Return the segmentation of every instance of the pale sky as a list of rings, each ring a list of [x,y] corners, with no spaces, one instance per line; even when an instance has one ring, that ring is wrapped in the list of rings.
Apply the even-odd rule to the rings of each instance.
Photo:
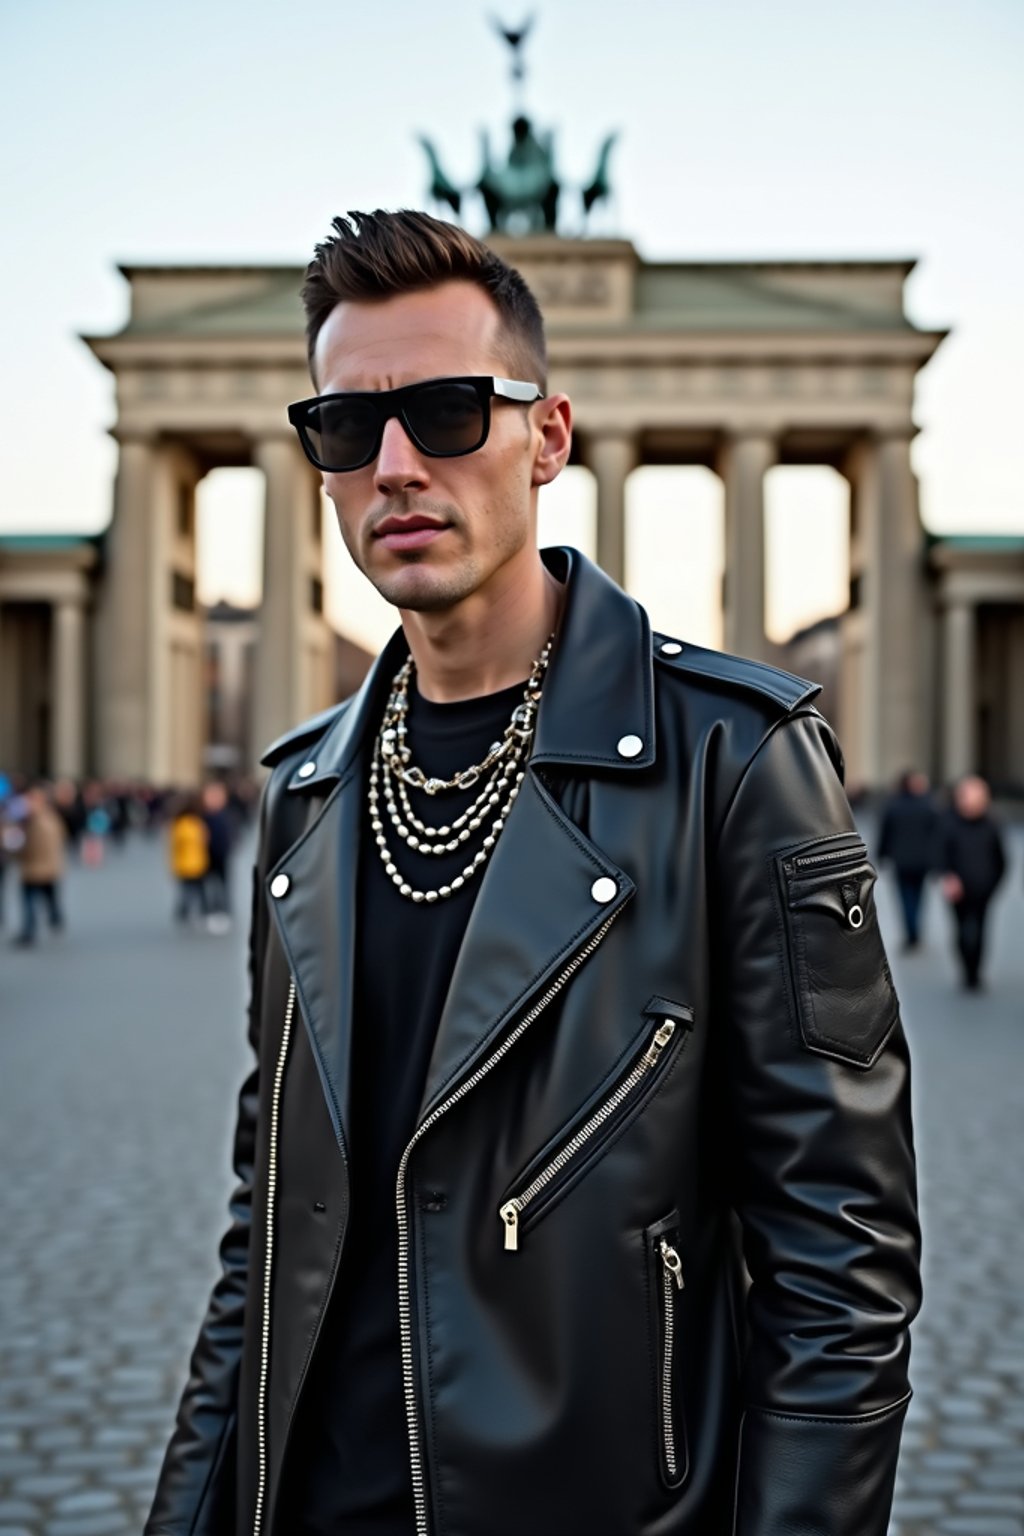
[[[116,262],[305,262],[335,213],[353,207],[424,205],[425,171],[415,133],[433,136],[454,180],[474,178],[481,127],[502,145],[511,104],[504,50],[486,24],[491,10],[518,24],[525,8],[456,0],[428,10],[410,0],[297,9],[255,0],[174,0],[159,9],[121,0],[0,0],[0,337],[0,531],[99,530],[109,521],[114,463],[112,381],[76,336],[122,326],[128,299]],[[919,257],[906,294],[912,319],[954,332],[918,381],[916,458],[925,524],[935,531],[1024,532],[1021,361],[1024,356],[1024,208],[1020,172],[1024,132],[1024,7],[1016,0],[782,0],[770,7],[750,0],[540,1],[528,51],[527,105],[538,124],[555,128],[563,178],[581,183],[606,130],[622,130],[611,166],[617,194],[600,230],[630,237],[646,259]],[[707,472],[648,470],[629,485],[629,582],[662,627],[701,641],[718,640],[721,488]],[[831,471],[775,469],[768,482],[770,629],[779,635],[843,604],[845,487]],[[204,484],[201,505],[202,592],[244,599],[258,582],[258,486],[253,471],[218,471]],[[358,638],[371,644],[392,626],[352,580],[331,527],[330,613]],[[544,541],[589,543],[593,491],[580,471],[541,498]]]

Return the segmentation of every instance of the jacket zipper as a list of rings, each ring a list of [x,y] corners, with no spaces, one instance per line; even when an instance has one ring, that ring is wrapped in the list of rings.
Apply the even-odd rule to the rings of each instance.
[[[253,1536],[260,1536],[262,1526],[267,1480],[267,1445],[266,1406],[270,1348],[270,1313],[278,1143],[280,1103],[285,1065],[290,1039],[296,996],[295,978],[290,978],[283,1031],[273,1084],[270,1115],[266,1221],[266,1253],[263,1286],[263,1305],[257,1411],[258,1476],[253,1532]]]
[[[843,860],[860,860],[866,856],[863,847],[850,846],[815,855],[802,856],[793,860],[793,867],[798,868],[808,867],[824,863],[839,862]]]
[[[676,1021],[665,1018],[655,1030],[643,1054],[626,1077],[614,1091],[520,1194],[500,1206],[499,1217],[504,1225],[504,1251],[516,1251],[518,1247],[518,1233],[520,1216],[532,1202],[573,1159],[642,1083],[659,1062],[676,1029]]]
[[[663,1308],[663,1333],[661,1387],[662,1432],[665,1460],[670,1479],[674,1481],[677,1476],[677,1462],[673,1406],[675,1319],[675,1291],[683,1289],[684,1281],[681,1262],[678,1252],[663,1236],[658,1243],[662,1264]]]
[[[468,1094],[507,1053],[602,941],[617,916],[618,908],[605,921],[584,947],[577,953],[542,996],[491,1055],[422,1122],[405,1149],[399,1166],[396,1188],[398,1235],[398,1294],[403,1380],[410,1453],[410,1467],[414,1498],[417,1536],[429,1536],[429,1530],[413,1371],[409,1269],[409,1237],[405,1195],[405,1178],[410,1156],[418,1141],[449,1108]]]

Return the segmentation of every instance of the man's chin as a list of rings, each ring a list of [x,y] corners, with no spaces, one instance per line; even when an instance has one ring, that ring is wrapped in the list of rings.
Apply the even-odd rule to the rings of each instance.
[[[409,560],[397,569],[373,577],[373,584],[384,599],[395,608],[416,612],[437,612],[449,609],[474,591],[475,582],[469,571],[442,570],[431,566],[430,562]]]

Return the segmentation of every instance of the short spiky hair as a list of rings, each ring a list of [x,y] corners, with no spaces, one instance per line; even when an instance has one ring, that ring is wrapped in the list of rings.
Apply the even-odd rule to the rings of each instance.
[[[496,305],[508,343],[509,365],[516,376],[546,389],[546,349],[543,322],[537,302],[521,275],[484,244],[460,228],[418,210],[379,211],[350,212],[331,221],[334,234],[315,247],[315,257],[307,268],[301,294],[306,316],[307,348],[311,371],[317,338],[329,314],[339,302],[380,300],[405,293],[426,290],[452,280],[466,280],[482,288]]]

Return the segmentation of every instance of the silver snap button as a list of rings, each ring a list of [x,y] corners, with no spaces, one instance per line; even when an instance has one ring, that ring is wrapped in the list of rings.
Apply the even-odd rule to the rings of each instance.
[[[683,648],[680,643],[673,641],[666,641],[661,645],[660,650],[663,655],[672,656],[681,654]]]
[[[618,754],[625,758],[634,758],[643,751],[643,741],[638,735],[628,734],[618,740],[617,747]]]
[[[606,904],[613,900],[617,894],[617,883],[609,877],[600,877],[592,884],[591,893],[593,899],[600,904]]]
[[[862,908],[859,904],[855,904],[849,909],[848,918],[851,927],[858,930],[863,924],[864,920],[864,916]]]
[[[278,874],[273,879],[270,886],[270,890],[271,894],[274,898],[278,899],[286,895],[290,887],[290,878],[285,874]]]
[[[298,771],[298,777],[302,779],[308,778],[316,772],[316,763],[313,761],[308,761],[302,765]]]

